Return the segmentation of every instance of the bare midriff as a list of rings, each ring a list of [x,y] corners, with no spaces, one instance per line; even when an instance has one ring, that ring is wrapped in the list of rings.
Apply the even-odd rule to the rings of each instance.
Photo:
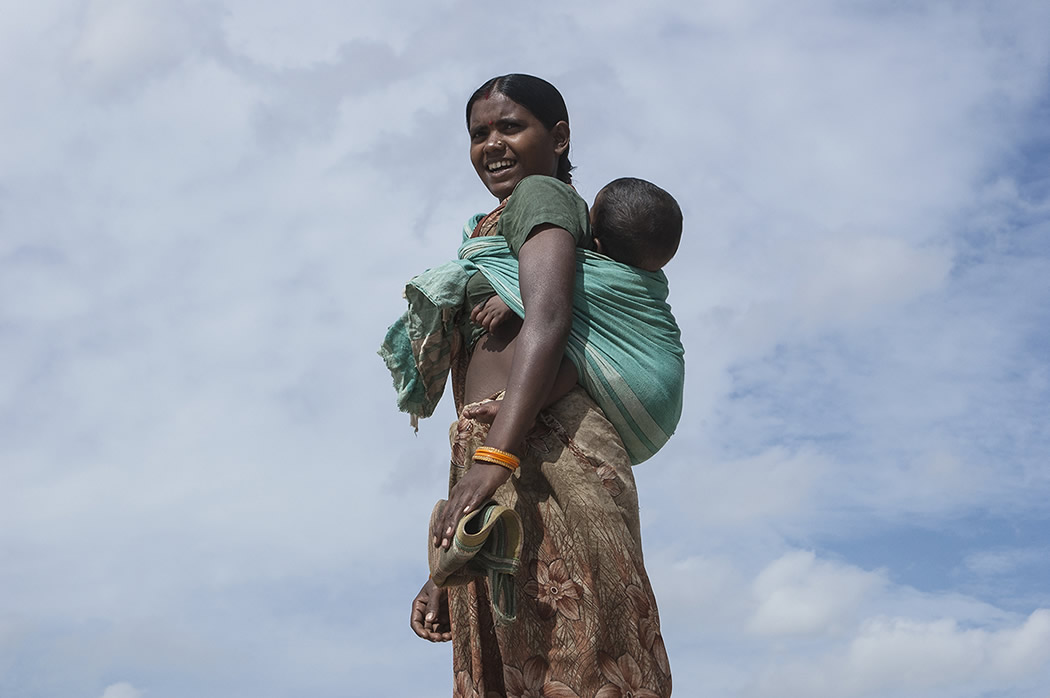
[[[506,388],[514,353],[514,342],[522,321],[516,320],[513,327],[503,328],[498,333],[487,333],[480,338],[476,344],[467,369],[465,385],[465,403],[468,404],[492,397]]]
[[[465,405],[489,398],[505,390],[514,354],[515,341],[521,326],[521,319],[515,319],[495,333],[488,333],[478,340],[467,369],[465,392]],[[552,392],[556,397],[566,394],[578,381],[577,370],[570,360],[562,359]]]

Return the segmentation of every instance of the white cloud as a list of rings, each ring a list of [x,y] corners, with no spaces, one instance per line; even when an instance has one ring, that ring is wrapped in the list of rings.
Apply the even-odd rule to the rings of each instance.
[[[704,457],[704,467],[698,469],[691,459],[669,461],[664,467],[672,467],[680,474],[687,486],[678,491],[681,509],[698,522],[709,524],[736,524],[804,514],[816,497],[821,478],[826,476],[830,463],[814,449],[807,448],[795,451],[776,446],[751,457],[718,461],[710,456]]]
[[[101,698],[141,698],[143,694],[131,684],[126,682],[120,682],[108,686],[104,691]]]
[[[211,24],[209,15],[200,13],[206,6],[199,3],[171,3],[164,0],[90,0],[84,9],[80,33],[72,51],[72,59],[76,69],[76,79],[85,81],[97,94],[106,97],[120,95],[141,87],[149,81],[163,76],[189,57],[209,39],[207,31]]]
[[[949,619],[923,621],[901,618],[873,618],[865,622],[847,646],[830,650],[815,657],[804,657],[780,662],[761,676],[744,693],[750,696],[804,696],[819,695],[858,696],[981,696],[990,691],[1006,691],[1008,695],[1035,696],[1050,667],[1050,611],[1043,609],[1035,612],[1019,624],[996,630],[966,628]]]
[[[884,576],[818,560],[813,552],[800,551],[787,554],[772,563],[756,577],[753,587],[758,606],[748,625],[753,632],[770,635],[785,635],[841,632],[865,597],[886,584]]]
[[[376,47],[390,47],[392,58],[411,44],[409,38],[421,30],[443,21],[448,22],[451,15],[449,11],[455,3],[446,0],[414,5],[409,13],[404,6],[376,3],[333,4],[327,0],[307,0],[293,6],[281,3],[254,3],[247,0],[229,0],[224,3],[225,15],[223,27],[231,49],[262,64],[283,68],[304,67],[337,60],[341,49],[353,41],[365,41]],[[371,68],[381,73],[390,66],[377,65]]]
[[[1025,616],[1009,614],[961,595],[930,593],[893,583],[883,571],[873,572],[798,549],[787,550],[749,574],[750,565],[738,556],[697,556],[673,563],[656,554],[647,557],[661,605],[663,631],[671,648],[696,658],[701,664],[686,667],[676,664],[680,680],[719,694],[749,697],[836,695],[847,696],[946,696],[978,698],[994,687],[1010,695],[1038,696],[1026,687],[1036,688],[1050,672],[1050,610],[1040,608]],[[736,541],[753,552],[758,541]],[[735,670],[749,666],[756,668],[750,673]]]
[[[68,1],[19,5],[0,29],[0,455],[5,477],[0,493],[0,695],[80,696],[102,676],[131,676],[152,695],[346,695],[348,684],[381,695],[405,663],[439,684],[447,679],[447,652],[415,641],[406,628],[406,601],[421,583],[421,529],[446,480],[448,405],[415,436],[397,412],[375,348],[386,326],[402,310],[401,288],[407,277],[452,255],[463,219],[490,204],[467,162],[462,109],[468,92],[493,74],[520,69],[549,77],[569,99],[580,191],[589,196],[614,175],[646,176],[674,192],[687,212],[687,236],[668,272],[689,360],[686,417],[664,454],[639,469],[647,547],[680,693],[695,695],[840,695],[914,695],[977,696],[985,685],[1017,698],[1045,673],[1046,620],[1035,544],[980,539],[948,565],[954,575],[908,588],[898,578],[925,563],[901,547],[878,572],[859,566],[855,535],[918,517],[934,536],[954,533],[976,513],[1024,517],[1050,493],[1043,455],[1047,451],[1046,285],[1045,223],[1050,203],[1009,163],[1025,146],[1031,106],[1045,99],[1048,9],[1036,4],[898,3],[883,8],[821,1],[579,6],[551,3],[480,12],[468,1],[366,7],[315,0],[306,3]],[[927,656],[942,678],[893,650],[897,642]],[[828,537],[839,541],[833,561],[820,551]],[[125,683],[106,690],[144,693]]]
[[[985,630],[961,628],[952,620],[917,622],[906,619],[874,619],[867,622],[850,647],[849,662],[865,679],[882,681],[889,685],[906,683],[916,679],[923,685],[935,685],[951,675],[953,682],[985,670],[1010,674],[1038,667],[1050,654],[1050,611],[1042,610],[1034,613],[1019,627],[990,632]]]
[[[980,551],[967,556],[963,563],[969,570],[979,575],[986,576],[999,576],[1017,573],[1028,566],[1045,562],[1050,556],[1045,548],[1021,548],[1019,549],[1005,549]]]

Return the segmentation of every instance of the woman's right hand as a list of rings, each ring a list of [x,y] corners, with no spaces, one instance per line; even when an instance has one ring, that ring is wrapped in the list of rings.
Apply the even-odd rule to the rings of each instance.
[[[440,516],[436,517],[431,530],[433,546],[449,549],[454,533],[461,517],[477,509],[491,498],[499,487],[511,477],[511,471],[501,466],[485,463],[474,463],[450,491],[449,496]]]
[[[451,628],[448,604],[447,590],[437,587],[429,578],[412,602],[410,625],[417,636],[432,642],[445,642],[451,640]]]

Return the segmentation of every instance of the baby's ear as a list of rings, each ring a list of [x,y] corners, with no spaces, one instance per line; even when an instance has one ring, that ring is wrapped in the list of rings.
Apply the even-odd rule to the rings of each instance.
[[[593,238],[594,250],[595,251],[600,254],[605,254],[602,243],[598,237]]]

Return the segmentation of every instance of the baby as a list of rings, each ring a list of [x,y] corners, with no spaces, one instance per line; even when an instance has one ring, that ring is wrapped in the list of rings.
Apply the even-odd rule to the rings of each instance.
[[[683,225],[683,217],[678,203],[668,192],[647,181],[630,177],[613,180],[598,192],[589,214],[594,250],[616,262],[652,272],[662,269],[678,251]],[[471,313],[471,320],[487,331],[512,342],[521,326],[521,320],[498,295],[494,294],[476,304]],[[555,382],[544,404],[547,408],[574,388],[578,381],[578,373],[572,361],[563,356]],[[489,401],[469,407],[464,415],[490,424],[500,408],[500,401]]]

